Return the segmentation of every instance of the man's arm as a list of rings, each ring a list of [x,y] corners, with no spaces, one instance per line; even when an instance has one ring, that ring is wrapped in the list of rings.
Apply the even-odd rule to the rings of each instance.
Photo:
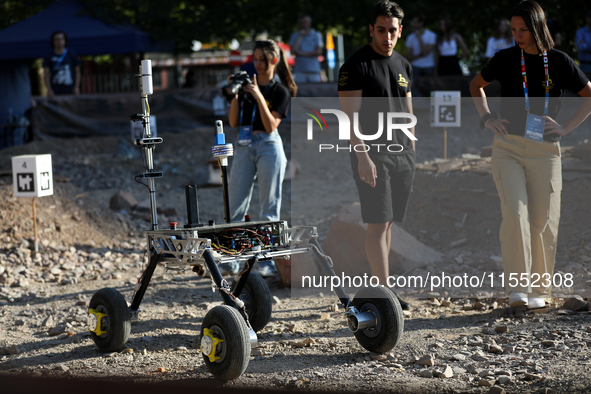
[[[368,184],[372,187],[375,187],[375,180],[377,177],[376,167],[366,151],[362,150],[363,151],[355,151],[358,159],[358,168],[360,179]],[[353,91],[339,91],[338,93],[342,110],[346,113],[350,120],[354,119],[353,113],[361,111],[362,90],[355,90]],[[349,132],[350,138],[350,142],[352,146],[363,145],[364,141],[357,137],[353,131],[353,122],[350,122],[350,128]]]
[[[75,79],[73,92],[75,95],[79,95],[80,93],[80,87],[81,75],[80,66],[76,66],[75,69]]]
[[[407,107],[409,114],[414,114],[412,102],[412,93],[407,91],[406,95]],[[416,144],[415,146],[416,141],[415,140],[411,140],[413,151],[417,152],[416,151]],[[413,126],[410,130],[412,134],[416,136],[415,129]]]
[[[419,54],[415,55],[414,54],[414,50],[412,54],[408,53],[405,57],[410,61],[413,61],[421,57],[423,57],[429,55],[433,49],[434,48],[434,44],[425,44],[422,38],[422,34],[419,34],[415,33],[415,36],[419,44],[420,50]]]
[[[48,93],[47,95],[49,99],[53,99],[54,97],[54,92],[53,92],[50,79],[51,79],[51,72],[49,68],[47,67],[43,67],[44,72],[43,79]]]
[[[305,57],[317,57],[322,55],[322,51],[323,47],[321,37],[319,40],[320,45],[316,46],[314,50],[313,51],[301,52],[299,51],[299,47],[301,40],[302,34],[300,34],[294,46],[294,52],[293,50],[294,55]],[[317,33],[318,36],[321,33]]]

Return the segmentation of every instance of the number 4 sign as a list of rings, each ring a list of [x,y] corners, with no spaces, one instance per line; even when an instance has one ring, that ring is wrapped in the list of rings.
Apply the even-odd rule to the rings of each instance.
[[[50,154],[42,155],[25,155],[12,157],[13,180],[15,197],[39,197],[53,195],[52,159]]]

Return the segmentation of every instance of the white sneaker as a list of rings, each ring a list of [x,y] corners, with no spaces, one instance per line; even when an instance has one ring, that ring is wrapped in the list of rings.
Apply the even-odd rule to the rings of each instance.
[[[528,298],[528,303],[527,305],[528,309],[532,309],[541,308],[545,307],[545,299],[541,297],[538,297],[530,295]]]
[[[523,306],[528,304],[528,296],[526,293],[514,291],[510,293],[508,304],[509,302],[509,306],[514,307]]]

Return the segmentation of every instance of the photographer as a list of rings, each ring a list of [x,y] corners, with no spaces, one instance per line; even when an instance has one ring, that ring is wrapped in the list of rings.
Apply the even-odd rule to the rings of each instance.
[[[252,60],[259,77],[254,76],[252,83],[245,83],[241,91],[232,98],[229,114],[229,125],[240,129],[229,180],[229,193],[231,217],[232,222],[243,221],[249,209],[255,179],[258,179],[260,200],[259,220],[275,221],[280,219],[282,187],[287,162],[281,138],[277,129],[282,119],[286,116],[291,96],[295,97],[297,89],[290,71],[283,51],[272,40],[256,41]],[[240,84],[234,76],[229,76],[229,83]],[[275,70],[282,83],[274,81]]]

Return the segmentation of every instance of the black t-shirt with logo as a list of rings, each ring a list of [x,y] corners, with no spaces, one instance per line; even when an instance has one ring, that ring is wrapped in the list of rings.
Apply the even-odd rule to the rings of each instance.
[[[366,140],[365,144],[399,144],[403,146],[403,150],[399,153],[393,153],[383,148],[378,153],[376,149],[370,149],[369,154],[401,154],[413,153],[411,140],[399,129],[395,129],[390,140],[387,139],[387,120],[385,116],[387,112],[407,112],[406,94],[411,91],[412,67],[408,61],[397,52],[393,52],[391,56],[384,56],[378,53],[368,44],[360,49],[347,60],[340,69],[338,87],[338,91],[349,91],[362,90],[362,103],[359,116],[361,127],[361,133],[365,135],[373,135],[379,130],[378,112],[384,112],[382,136],[375,140]],[[393,123],[409,123],[408,119],[395,119]]]
[[[273,80],[266,86],[259,86],[259,88],[265,98],[269,110],[278,112],[282,118],[286,118],[291,96],[289,90],[280,83]],[[243,106],[243,116],[241,125],[250,125],[252,118],[252,111],[256,102],[250,95],[250,100],[245,100]],[[257,112],[256,112],[253,124],[253,131],[265,131],[261,118],[258,106],[257,104]]]
[[[481,72],[482,77],[486,82],[499,81],[501,86],[501,110],[500,117],[509,121],[507,128],[510,134],[523,136],[525,132],[527,114],[524,96],[523,79],[521,67],[521,50],[517,45],[497,52]],[[588,82],[588,78],[580,70],[569,56],[559,50],[551,49],[548,53],[548,67],[550,94],[548,115],[555,120],[563,103],[566,89],[577,94]],[[531,114],[542,116],[544,112],[544,100],[546,85],[546,79],[543,56],[524,53],[525,63]],[[555,142],[560,140],[560,136],[556,134],[544,135],[544,140]]]

